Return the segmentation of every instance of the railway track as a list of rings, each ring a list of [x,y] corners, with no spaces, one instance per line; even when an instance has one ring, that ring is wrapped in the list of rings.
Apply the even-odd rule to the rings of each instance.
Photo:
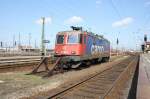
[[[116,65],[101,72],[99,72],[93,75],[91,75],[80,80],[81,81],[76,81],[72,83],[66,83],[61,86],[58,88],[51,91],[50,92],[48,95],[49,96],[43,96],[39,98],[42,99],[79,99],[122,99],[121,96],[122,95],[120,91],[124,88],[123,87],[128,79],[130,78],[131,74],[131,72],[134,72],[138,63],[138,57],[133,56],[129,58],[128,58],[125,60]]]
[[[15,56],[17,57],[1,57],[0,60],[0,73],[15,71],[29,70],[33,70],[33,68],[34,68],[39,64],[41,60],[41,56],[22,56],[24,57],[20,56]],[[52,63],[56,60],[52,57],[46,56],[44,57],[48,57],[49,61],[48,59],[48,64],[51,66],[50,64],[54,64]],[[40,68],[43,69],[43,68],[44,67]]]
[[[0,70],[4,69],[2,70],[10,68],[21,67],[29,65],[32,65],[38,63],[40,61],[40,57],[19,57],[21,58],[18,57],[14,58],[1,58],[0,61]]]
[[[16,57],[1,57],[0,60],[0,72],[5,72],[17,70],[21,70],[26,69],[26,70],[31,69],[35,68],[33,67],[35,66],[40,62],[41,58],[41,56],[27,56],[23,57],[18,56]],[[50,56],[50,58],[49,63],[53,62],[52,61]]]
[[[7,70],[10,71],[20,68],[29,67],[33,67],[37,65],[38,65],[39,61],[40,63],[41,57],[42,56],[22,56],[24,57],[20,56],[15,56],[17,57],[1,57],[0,60],[0,72],[3,71],[7,72]],[[54,59],[50,57],[49,63],[53,63],[55,59]]]

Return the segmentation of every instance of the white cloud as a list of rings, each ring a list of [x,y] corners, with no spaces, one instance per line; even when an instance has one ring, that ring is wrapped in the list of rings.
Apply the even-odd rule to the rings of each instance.
[[[50,17],[45,17],[45,23],[50,23],[51,25],[52,21],[52,18]],[[37,24],[42,24],[43,22],[43,20],[41,19],[39,19],[37,20],[36,21]]]
[[[101,4],[102,3],[101,0],[97,0],[96,3],[97,4]]]
[[[146,7],[150,6],[150,1],[147,1],[146,3],[145,1],[145,5]]]
[[[64,21],[65,24],[74,25],[82,22],[83,20],[83,18],[78,16],[74,16]]]
[[[102,2],[101,0],[96,0],[96,7],[99,7]]]
[[[127,26],[133,22],[133,18],[131,17],[127,17],[123,19],[115,22],[112,24],[112,27],[123,27]]]

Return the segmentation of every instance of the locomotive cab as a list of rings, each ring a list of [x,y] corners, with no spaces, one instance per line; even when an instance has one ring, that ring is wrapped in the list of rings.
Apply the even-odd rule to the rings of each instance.
[[[58,33],[56,37],[55,52],[55,56],[78,56],[83,55],[85,43],[83,42],[83,38],[85,37],[83,33],[81,32],[73,31],[69,31],[71,32],[62,33]]]

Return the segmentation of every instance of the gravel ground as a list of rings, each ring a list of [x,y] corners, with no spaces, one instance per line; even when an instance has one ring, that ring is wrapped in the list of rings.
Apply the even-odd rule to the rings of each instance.
[[[33,75],[27,75],[26,76],[27,72],[14,72],[4,73],[0,73],[0,99],[18,99],[24,97],[30,97],[30,96],[38,94],[40,92],[45,92],[52,89],[57,87],[62,84],[70,80],[73,80],[78,79],[85,76],[98,72],[101,70],[105,69],[105,67],[109,64],[107,63],[103,63],[103,64],[92,66],[91,67],[76,71],[70,71],[62,74],[58,74],[53,76],[46,79],[43,78],[39,76]],[[128,56],[120,57],[119,55],[119,58],[113,57],[112,60],[117,62],[118,61],[127,57]]]

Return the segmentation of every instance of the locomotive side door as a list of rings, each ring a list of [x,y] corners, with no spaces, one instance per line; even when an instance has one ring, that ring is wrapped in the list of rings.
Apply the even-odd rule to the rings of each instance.
[[[83,41],[82,39],[83,43],[83,53],[85,56],[86,52],[86,44],[87,38],[86,34],[83,34]]]
[[[86,34],[80,34],[80,40],[82,52],[82,55],[85,55],[86,53]]]

